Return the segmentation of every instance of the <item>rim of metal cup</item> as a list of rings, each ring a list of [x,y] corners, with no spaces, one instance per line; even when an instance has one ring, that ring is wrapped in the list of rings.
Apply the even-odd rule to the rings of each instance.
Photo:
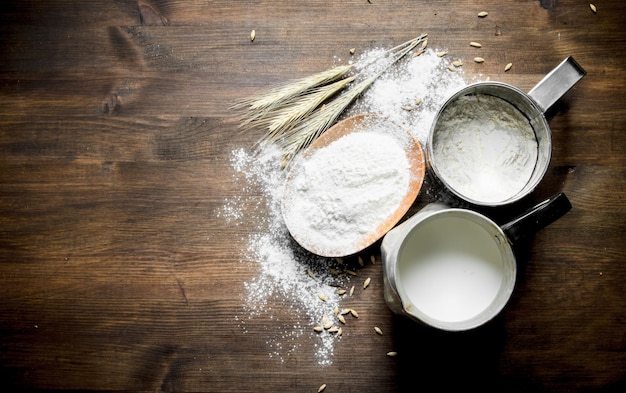
[[[395,289],[400,299],[405,314],[423,324],[439,329],[449,331],[462,331],[474,329],[487,323],[500,314],[511,298],[516,283],[517,267],[516,258],[506,235],[498,225],[487,217],[479,213],[470,210],[457,208],[449,208],[429,213],[415,223],[403,233],[403,237],[395,253],[394,280]],[[407,244],[411,239],[411,233],[418,228],[442,217],[450,215],[468,220],[478,225],[488,233],[498,248],[502,257],[502,263],[506,264],[500,288],[495,298],[490,305],[472,317],[461,321],[445,321],[432,317],[421,310],[411,302],[398,272],[403,263],[401,259]]]
[[[549,166],[552,152],[552,141],[550,128],[543,112],[533,98],[521,90],[509,84],[491,81],[484,81],[470,84],[458,90],[449,97],[439,109],[431,125],[427,143],[427,161],[439,181],[456,196],[475,205],[495,207],[510,204],[520,200],[532,192],[542,180]],[[531,177],[524,187],[513,196],[501,201],[483,201],[474,199],[465,195],[450,185],[439,169],[433,154],[434,140],[437,124],[442,114],[450,104],[460,97],[474,94],[485,94],[494,96],[504,100],[519,110],[528,120],[534,132],[537,142],[538,156]]]

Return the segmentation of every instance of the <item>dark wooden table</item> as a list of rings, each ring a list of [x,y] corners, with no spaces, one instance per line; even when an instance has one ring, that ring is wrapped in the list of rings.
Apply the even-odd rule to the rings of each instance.
[[[66,1],[8,0],[0,13],[0,383],[8,388],[159,391],[315,391],[324,383],[328,392],[458,391],[553,392],[623,391],[626,387],[626,179],[626,3],[620,0],[598,0],[595,15],[586,2],[570,0],[514,1],[388,1],[384,0],[318,1]],[[248,225],[234,225],[218,216],[226,200],[235,201],[247,187],[233,180],[232,151],[251,148],[261,134],[240,132],[230,104],[263,88],[329,68],[351,48],[391,47],[424,31],[429,33],[429,43],[465,60],[465,76],[509,82],[527,91],[567,55],[572,55],[587,71],[586,77],[562,98],[550,115],[554,146],[550,171],[526,204],[563,190],[574,204],[571,212],[536,235],[520,255],[520,272],[514,297],[503,313],[490,324],[470,332],[450,334],[424,328],[391,313],[383,300],[381,263],[366,266],[354,283],[371,276],[373,285],[353,300],[363,317],[335,347],[332,365],[320,365],[312,358],[314,333],[299,336],[300,349],[282,360],[269,355],[268,338],[280,324],[263,315],[245,320],[243,286],[259,274],[254,263],[244,261]],[[469,41],[482,41],[485,64],[474,64]],[[255,205],[243,206],[243,216],[259,214]],[[284,302],[275,302],[276,313],[288,313]],[[382,337],[372,333],[374,323],[385,329]],[[395,359],[384,355],[389,347],[400,352]],[[429,201],[427,195],[419,195],[415,208]],[[482,9],[491,12],[484,20],[476,16]],[[508,61],[515,65],[508,73],[501,69]]]

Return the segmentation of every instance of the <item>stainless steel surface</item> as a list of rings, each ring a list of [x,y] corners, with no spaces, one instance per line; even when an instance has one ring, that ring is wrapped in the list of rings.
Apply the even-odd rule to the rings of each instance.
[[[391,231],[384,238],[381,246],[383,267],[384,287],[384,295],[386,303],[394,313],[403,315],[421,324],[448,331],[463,331],[473,329],[488,322],[498,315],[508,302],[515,286],[517,267],[514,254],[505,234],[499,226],[483,215],[473,211],[464,209],[454,209],[440,203],[431,203],[402,224]],[[404,250],[411,241],[411,232],[424,225],[429,225],[430,222],[446,217],[452,217],[470,221],[477,225],[489,234],[499,251],[502,263],[503,272],[501,286],[491,304],[473,317],[464,320],[454,321],[444,321],[429,315],[413,305],[408,296],[398,272]]]
[[[579,80],[583,78],[586,72],[571,56],[562,62],[549,73],[528,93],[536,102],[544,113],[559,99],[576,84]]]
[[[569,56],[558,66],[548,74],[527,94],[512,85],[500,82],[480,82],[471,84],[454,93],[443,105],[438,112],[431,127],[427,144],[427,157],[429,165],[439,180],[453,193],[460,198],[476,205],[489,206],[500,206],[516,202],[531,193],[542,180],[548,168],[551,159],[552,149],[552,137],[550,128],[544,114],[546,109],[574,85],[584,74],[584,70]],[[442,175],[437,163],[433,156],[433,142],[438,121],[441,115],[450,104],[460,97],[475,94],[483,94],[495,96],[505,100],[514,106],[525,115],[534,131],[537,142],[538,155],[532,175],[526,185],[515,195],[508,199],[497,202],[489,202],[472,199],[452,187]]]
[[[525,93],[516,87],[500,82],[478,82],[462,88],[447,100],[439,111],[433,124],[429,135],[427,156],[429,165],[439,180],[453,193],[460,198],[476,205],[491,206],[500,206],[515,202],[532,192],[542,179],[549,165],[552,150],[551,131],[541,108]],[[433,144],[438,120],[440,116],[451,103],[460,97],[475,94],[483,94],[495,96],[505,100],[514,106],[527,117],[534,131],[537,142],[537,162],[528,183],[515,195],[508,199],[497,202],[487,202],[473,199],[453,188],[441,173],[433,153]]]

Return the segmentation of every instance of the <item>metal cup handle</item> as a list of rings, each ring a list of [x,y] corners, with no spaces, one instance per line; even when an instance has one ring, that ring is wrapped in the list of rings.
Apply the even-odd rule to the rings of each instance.
[[[550,224],[567,213],[572,207],[571,203],[564,193],[559,193],[531,208],[521,215],[508,223],[501,226],[501,228],[508,238],[510,243],[514,245],[524,238],[534,233]]]
[[[528,93],[536,102],[544,113],[585,75],[586,71],[570,56],[569,56],[548,74]]]

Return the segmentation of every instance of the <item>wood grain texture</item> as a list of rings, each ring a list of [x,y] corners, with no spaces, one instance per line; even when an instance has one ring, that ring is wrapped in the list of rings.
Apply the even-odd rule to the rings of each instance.
[[[411,1],[229,1],[120,0],[115,2],[10,0],[0,10],[0,375],[6,388],[129,391],[208,391],[213,392],[312,391],[326,382],[328,391],[388,392],[413,391],[434,383],[438,391],[572,392],[623,391],[626,386],[626,191],[626,70],[626,4],[618,0],[599,2],[596,15],[581,1]],[[565,191],[575,208],[519,249],[519,280],[511,302],[498,318],[483,328],[460,334],[436,332],[391,314],[383,300],[381,263],[360,268],[354,283],[371,276],[373,284],[350,300],[361,316],[336,344],[331,367],[315,363],[315,335],[297,337],[298,349],[281,361],[271,355],[270,336],[294,321],[289,299],[275,299],[273,316],[248,319],[243,308],[245,284],[259,275],[255,263],[244,260],[251,227],[232,224],[220,215],[226,201],[242,201],[244,215],[262,209],[262,195],[252,187],[245,187],[231,164],[233,150],[251,148],[261,135],[241,132],[230,104],[261,89],[347,62],[354,47],[357,55],[374,47],[392,47],[424,31],[429,33],[429,47],[445,49],[455,58],[463,59],[466,78],[501,80],[527,91],[565,57],[572,54],[588,73],[548,114],[553,134],[553,157],[547,176],[531,196],[508,209],[487,212],[500,222],[556,192]],[[429,195],[420,195],[409,214],[429,202]],[[469,60],[478,54],[487,60],[481,65]],[[483,43],[481,50],[468,46],[471,40]],[[380,326],[386,334],[376,336],[372,326]],[[395,359],[384,355],[392,349],[400,353]],[[486,19],[475,16],[481,10],[490,11]],[[511,61],[513,68],[505,74],[503,66]]]

